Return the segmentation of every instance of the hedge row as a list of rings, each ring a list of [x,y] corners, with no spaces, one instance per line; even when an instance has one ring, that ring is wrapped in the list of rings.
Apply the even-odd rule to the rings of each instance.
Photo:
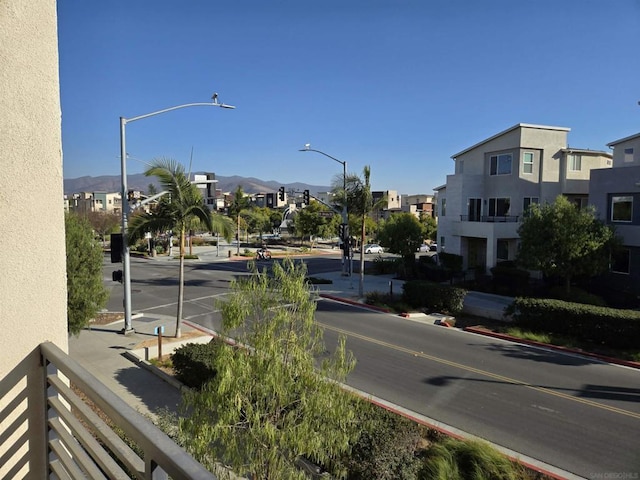
[[[599,343],[616,348],[636,348],[640,343],[640,311],[618,309],[567,302],[559,300],[526,298],[519,297],[515,299],[509,310],[517,324],[535,331],[556,333]]]
[[[467,291],[461,288],[427,281],[418,280],[405,282],[403,286],[403,301],[415,308],[426,308],[433,312],[438,312],[453,315],[457,315],[462,311],[463,303]]]

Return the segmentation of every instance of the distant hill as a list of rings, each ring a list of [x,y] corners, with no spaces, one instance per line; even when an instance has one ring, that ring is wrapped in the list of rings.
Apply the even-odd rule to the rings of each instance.
[[[251,177],[232,176],[228,177],[216,176],[218,181],[217,188],[223,192],[234,192],[240,185],[244,192],[252,194],[277,192],[281,185],[287,190],[302,191],[308,189],[312,195],[330,190],[330,186],[321,186],[305,184],[300,182],[285,184],[272,180],[266,181]],[[121,188],[121,175],[112,176],[86,176],[73,179],[64,179],[64,194],[69,195],[82,192],[119,192]],[[143,174],[134,174],[127,177],[128,189],[143,191],[148,191],[148,186],[151,182],[158,188],[158,184],[153,177],[147,177]]]

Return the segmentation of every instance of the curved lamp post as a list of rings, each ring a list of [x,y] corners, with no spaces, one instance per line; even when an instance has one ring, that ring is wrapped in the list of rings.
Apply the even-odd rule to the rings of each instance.
[[[214,93],[211,102],[204,102],[184,104],[168,108],[142,115],[130,118],[120,117],[120,143],[121,177],[122,245],[123,279],[124,295],[123,303],[125,324],[122,332],[126,335],[134,332],[131,322],[131,289],[130,266],[130,253],[127,234],[129,210],[126,165],[126,124],[139,120],[158,115],[175,110],[195,106],[211,106],[232,109],[236,107],[218,102],[218,94]]]
[[[343,232],[344,232],[342,240],[344,249],[348,244],[348,235],[347,233],[348,217],[346,183],[347,161],[342,161],[322,151],[310,148],[310,144],[306,144],[304,148],[299,150],[302,152],[316,152],[338,163],[342,164],[343,168],[343,192],[345,196],[342,211],[342,224],[345,225]],[[343,262],[343,269],[342,274],[345,275],[345,271],[347,267],[346,262]],[[348,257],[351,258],[350,249],[348,250],[344,250]],[[352,268],[348,268],[348,274],[350,278],[352,273]]]

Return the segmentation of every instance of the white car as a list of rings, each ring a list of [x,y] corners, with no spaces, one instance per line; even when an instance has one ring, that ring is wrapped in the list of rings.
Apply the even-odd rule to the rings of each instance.
[[[384,252],[383,247],[377,244],[368,244],[364,245],[364,253],[367,254],[379,254]]]

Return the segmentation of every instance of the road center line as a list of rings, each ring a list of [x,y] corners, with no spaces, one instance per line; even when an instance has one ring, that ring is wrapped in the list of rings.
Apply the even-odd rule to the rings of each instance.
[[[402,352],[406,353],[411,356],[424,358],[438,363],[446,365],[511,384],[521,386],[546,394],[551,395],[597,408],[619,414],[631,417],[640,420],[640,413],[637,413],[590,400],[577,397],[564,393],[556,391],[550,388],[538,386],[522,381],[479,369],[455,362],[430,355],[404,347],[366,336],[350,331],[320,323],[318,324],[324,328],[339,333]]]

